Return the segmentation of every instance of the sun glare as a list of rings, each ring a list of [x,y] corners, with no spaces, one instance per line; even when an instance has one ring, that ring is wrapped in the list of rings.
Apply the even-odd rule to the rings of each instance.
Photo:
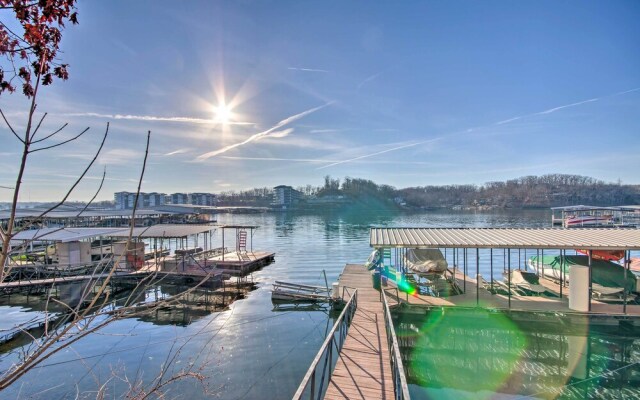
[[[214,108],[215,118],[216,122],[223,123],[221,124],[226,124],[230,122],[232,118],[232,112],[231,108],[227,105],[226,104],[222,104]]]

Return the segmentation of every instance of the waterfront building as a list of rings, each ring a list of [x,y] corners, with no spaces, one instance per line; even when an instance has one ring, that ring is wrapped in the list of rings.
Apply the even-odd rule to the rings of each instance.
[[[134,192],[129,192],[124,191],[120,192],[114,193],[114,197],[115,205],[116,209],[133,209],[135,203],[136,193]],[[138,207],[142,207],[143,201],[142,195],[138,199]]]
[[[171,195],[171,204],[188,204],[189,202],[189,197],[187,193],[174,193],[172,194]]]
[[[190,193],[189,196],[190,200],[190,204],[194,205],[207,206],[214,206],[216,202],[215,194],[209,193]]]
[[[278,206],[282,206],[286,207],[297,203],[302,196],[302,192],[293,189],[293,187],[285,185],[281,185],[274,187],[274,205]]]
[[[156,192],[148,193],[141,192],[138,197],[138,208],[159,206],[165,204],[165,194]],[[129,192],[123,191],[114,193],[115,209],[133,209],[136,197],[136,192]]]

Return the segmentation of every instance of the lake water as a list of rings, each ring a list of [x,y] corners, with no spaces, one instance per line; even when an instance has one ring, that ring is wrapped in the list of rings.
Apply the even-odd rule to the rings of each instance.
[[[207,378],[205,388],[196,379],[184,379],[167,388],[166,395],[170,398],[205,398],[205,390],[224,399],[282,399],[291,397],[332,325],[334,317],[324,310],[274,308],[270,299],[271,285],[275,279],[324,286],[323,269],[330,284],[335,281],[346,263],[363,263],[371,251],[368,243],[370,226],[495,227],[546,227],[550,225],[550,213],[545,210],[525,211],[476,213],[468,212],[441,212],[410,214],[351,212],[316,214],[226,214],[215,216],[220,224],[260,225],[253,235],[253,249],[276,252],[275,262],[252,275],[258,287],[244,299],[234,302],[228,310],[216,313],[201,307],[196,310],[185,307],[138,319],[133,318],[116,321],[99,332],[88,336],[47,360],[0,394],[0,398],[59,399],[81,397],[94,398],[98,387],[104,387],[108,397],[117,397],[137,381],[149,383],[155,378],[163,365],[171,361],[170,373],[177,373],[192,362]],[[440,365],[440,360],[409,365],[413,398],[441,398],[443,391],[427,391],[423,387],[435,382],[439,389],[453,384],[451,380],[430,376],[424,365]],[[38,313],[37,306],[5,306],[0,306],[0,321],[10,314],[12,320],[27,320]],[[640,340],[625,338],[627,361],[638,360]],[[411,321],[400,326],[411,338],[426,328],[424,321]],[[495,384],[483,387],[484,393],[502,392],[501,383],[513,381],[499,374]],[[514,367],[511,354],[526,351],[516,346],[505,349],[505,368]],[[6,368],[18,355],[14,352],[2,355],[0,369]],[[453,366],[451,371],[464,370],[470,361],[461,359],[445,365]],[[469,391],[475,383],[445,393],[452,398]],[[541,347],[547,343],[570,343],[568,338],[542,340]],[[520,339],[520,332],[510,343],[535,343],[528,339]],[[430,349],[438,343],[421,343],[419,349]],[[639,373],[637,368],[626,370],[637,379]],[[536,395],[535,390],[524,387],[526,393]],[[480,346],[489,351],[493,342]],[[457,353],[468,354],[463,346]],[[448,324],[441,329],[455,329]],[[459,337],[474,336],[468,332]],[[513,329],[508,325],[505,332]]]

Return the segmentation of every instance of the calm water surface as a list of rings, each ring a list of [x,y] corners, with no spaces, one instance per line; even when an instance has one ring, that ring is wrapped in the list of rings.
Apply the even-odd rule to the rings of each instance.
[[[512,227],[516,226],[545,227],[550,225],[550,212],[526,211],[480,213],[458,212],[440,212],[403,215],[389,215],[377,213],[294,214],[290,213],[241,215],[227,214],[216,216],[218,223],[260,225],[253,238],[253,250],[275,251],[277,261],[252,275],[259,287],[246,298],[233,303],[229,310],[211,313],[184,308],[141,319],[128,319],[117,321],[101,331],[85,338],[47,360],[20,380],[14,386],[0,394],[0,398],[33,398],[40,399],[75,398],[77,390],[83,397],[94,398],[98,387],[104,384],[109,397],[116,397],[129,387],[125,380],[150,382],[168,360],[168,354],[177,354],[171,365],[175,373],[191,362],[199,366],[201,372],[208,376],[206,389],[224,399],[275,399],[290,398],[333,323],[333,316],[323,310],[296,310],[273,307],[270,298],[271,285],[276,279],[318,285],[324,285],[322,270],[326,272],[329,283],[336,280],[346,263],[362,263],[370,253],[368,231],[370,226],[495,227]],[[195,381],[186,379],[170,387],[167,396],[174,398],[205,398],[202,386]],[[38,313],[37,306],[6,306],[0,306],[0,320],[27,320]],[[419,368],[409,373],[413,377],[412,390],[415,398],[440,398],[420,387],[431,379]],[[0,358],[0,368],[6,368],[17,357],[14,352]],[[424,323],[404,324],[402,329],[419,333]],[[463,368],[464,361],[449,361]],[[638,358],[636,344],[632,352]],[[499,390],[496,386],[485,390]]]

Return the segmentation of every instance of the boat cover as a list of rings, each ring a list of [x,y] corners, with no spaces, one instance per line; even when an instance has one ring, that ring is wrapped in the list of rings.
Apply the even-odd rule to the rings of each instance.
[[[408,268],[414,272],[420,273],[439,272],[443,272],[447,269],[448,264],[442,253],[439,249],[408,249],[406,253],[405,261]]]
[[[378,249],[375,249],[370,255],[368,259],[365,264],[365,266],[368,270],[372,270],[376,268],[380,264],[381,264],[383,258],[382,255],[382,250]]]
[[[602,260],[592,259],[592,281],[606,287],[622,287],[635,292],[637,277],[630,270],[627,274],[626,286],[625,283],[625,270],[623,266],[614,262]],[[539,262],[546,268],[551,268],[558,271],[562,268],[566,277],[569,277],[569,269],[571,265],[588,266],[588,256],[577,255],[563,256],[534,256],[529,259],[529,265],[535,267]]]

